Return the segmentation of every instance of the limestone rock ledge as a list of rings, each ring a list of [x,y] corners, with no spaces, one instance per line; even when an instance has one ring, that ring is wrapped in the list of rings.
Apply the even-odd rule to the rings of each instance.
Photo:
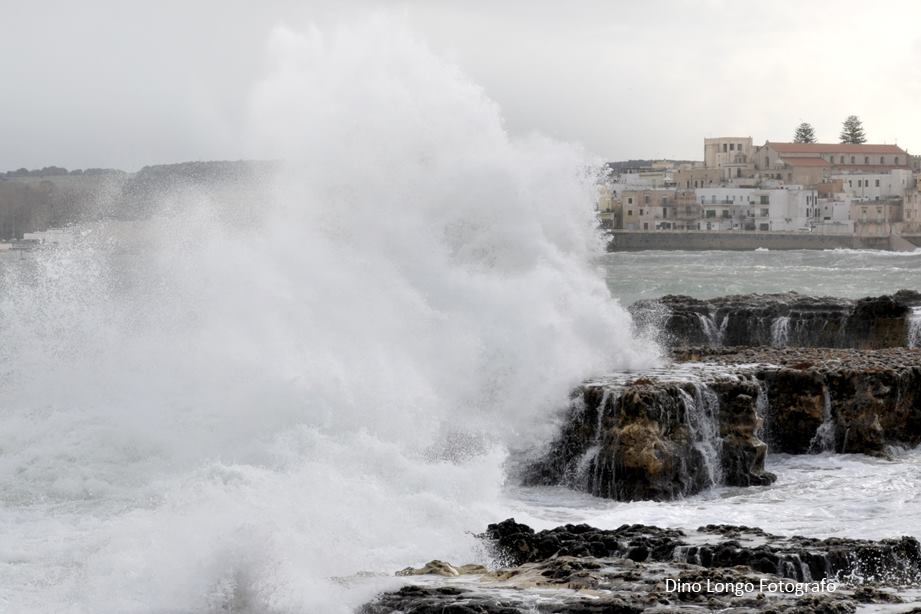
[[[830,451],[841,453],[858,453],[886,457],[889,447],[913,448],[921,443],[921,349],[894,348],[871,351],[804,348],[728,348],[719,350],[699,348],[684,351],[678,358],[739,369],[738,365],[755,365],[742,368],[763,383],[766,394],[765,415],[765,438],[772,451],[797,454]]]
[[[678,361],[692,362],[647,375],[618,377],[587,383],[575,391],[559,436],[543,456],[526,464],[521,472],[524,485],[564,485],[596,495],[619,500],[669,500],[698,492],[712,485],[751,486],[771,484],[776,477],[763,469],[767,450],[797,454],[825,452],[856,453],[885,457],[893,446],[913,447],[921,443],[921,351],[902,348],[879,350],[780,349],[770,348],[697,348],[680,351]]]
[[[628,524],[613,530],[600,530],[587,525],[567,525],[539,532],[510,519],[490,526],[481,536],[501,562],[499,567],[468,578],[416,576],[416,582],[382,595],[359,610],[360,614],[441,614],[608,613],[729,611],[737,613],[772,611],[804,614],[810,612],[851,613],[864,604],[900,604],[900,611],[908,611],[917,597],[921,571],[921,545],[912,537],[876,541],[841,538],[822,539],[777,536],[745,526],[710,525],[691,531]],[[675,590],[678,581],[691,590]],[[782,590],[762,590],[783,586]],[[801,593],[790,592],[798,586]]]
[[[893,294],[854,300],[831,297],[812,297],[794,293],[733,295],[708,299],[698,299],[681,295],[669,295],[659,299],[639,301],[628,308],[641,326],[650,326],[660,330],[659,338],[667,345],[673,347],[702,346],[718,347],[729,346],[821,347],[871,349],[908,346],[916,343],[921,293],[910,290],[901,290]]]

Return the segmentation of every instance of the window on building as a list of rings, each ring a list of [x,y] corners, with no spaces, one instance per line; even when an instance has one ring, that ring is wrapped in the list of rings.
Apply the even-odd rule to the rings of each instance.
[[[768,231],[769,229],[769,224],[767,223],[763,223],[759,224],[759,230],[762,231]]]
[[[769,195],[760,195],[760,204],[769,204]]]
[[[644,196],[644,202],[647,204],[651,203],[650,202],[650,197],[648,194]]]
[[[848,183],[849,187],[853,187],[853,183],[852,180],[848,180]]]
[[[870,163],[869,156],[865,156],[864,164],[868,164]]]
[[[840,156],[839,163],[843,164],[844,162],[844,155]]]
[[[631,217],[633,216],[633,210],[628,210],[627,215]]]
[[[706,210],[705,215],[706,218],[715,218],[716,216],[716,210]]]
[[[723,211],[722,209],[722,217],[725,218],[729,218],[730,216],[730,212],[728,209],[724,209]]]
[[[881,180],[877,179],[875,181],[875,186],[878,187],[880,186],[880,181]]]
[[[644,215],[644,211],[643,209],[639,209],[639,216],[643,216]]]
[[[648,223],[644,222],[643,225],[643,230],[648,230]]]
[[[885,161],[884,156],[881,156],[880,159],[880,164],[885,164]]]
[[[734,151],[735,149],[735,145],[734,143],[729,145],[729,149],[730,151]]]
[[[855,156],[851,156],[850,158],[850,162],[851,164],[855,164]]]
[[[899,157],[895,157],[894,159],[894,163],[895,165],[899,165],[900,163],[900,159]]]
[[[722,146],[722,150],[724,153],[727,152],[728,145],[725,143],[723,143]]]
[[[769,209],[765,208],[761,208],[760,211],[760,216],[763,217],[768,217],[769,215]]]
[[[630,204],[633,204],[633,199],[632,197],[628,197],[627,201],[629,205]]]

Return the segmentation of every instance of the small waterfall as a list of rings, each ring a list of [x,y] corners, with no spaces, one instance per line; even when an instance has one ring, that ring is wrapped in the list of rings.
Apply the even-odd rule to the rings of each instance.
[[[908,326],[908,337],[907,344],[909,348],[921,348],[921,306],[913,308],[912,312],[909,317]]]
[[[826,385],[823,389],[823,421],[817,429],[815,434],[810,442],[809,451],[812,453],[818,453],[828,451],[834,451],[835,445],[835,423],[832,414],[830,394]]]
[[[757,378],[752,378],[758,387],[758,394],[755,401],[756,413],[761,419],[761,427],[755,433],[759,438],[766,442],[770,442],[770,404],[767,386],[764,381]]]
[[[681,394],[685,404],[687,422],[694,446],[702,454],[710,485],[722,483],[722,440],[720,436],[719,421],[719,401],[715,392],[704,384],[694,384],[694,396],[682,390]]]
[[[790,316],[781,316],[774,319],[771,325],[771,339],[773,347],[785,347],[789,341]]]
[[[621,391],[605,388],[598,406],[596,422],[593,435],[593,442],[580,457],[571,474],[573,480],[584,488],[581,488],[598,496],[598,486],[601,482],[601,467],[598,461],[598,456],[602,448],[604,433],[603,424],[607,409],[609,405],[613,414]]]
[[[717,323],[715,312],[706,315],[698,313],[698,317],[700,321],[701,327],[711,347],[719,347],[723,345],[723,341],[728,323],[729,315],[725,315],[719,323]]]

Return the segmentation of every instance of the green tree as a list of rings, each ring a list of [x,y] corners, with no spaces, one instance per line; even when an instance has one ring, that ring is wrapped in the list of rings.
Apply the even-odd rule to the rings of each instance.
[[[808,122],[802,122],[796,129],[794,137],[794,143],[815,143],[816,141],[814,129]]]
[[[855,115],[850,115],[843,123],[842,130],[840,136],[840,142],[843,144],[862,144],[866,142],[866,139],[861,120]]]

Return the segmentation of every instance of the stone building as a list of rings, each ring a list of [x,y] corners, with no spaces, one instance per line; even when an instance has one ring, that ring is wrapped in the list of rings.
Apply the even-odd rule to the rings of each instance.
[[[725,183],[731,182],[735,179],[751,176],[754,168],[752,159],[753,147],[751,137],[717,137],[704,139],[704,166],[708,169],[718,169],[720,182]]]
[[[690,190],[699,188],[720,186],[722,179],[722,170],[718,168],[709,168],[701,166],[693,166],[695,167],[679,168],[674,174],[674,180],[677,188],[680,189]]]
[[[675,191],[670,189],[644,189],[632,190],[628,189],[621,192],[620,199],[623,212],[623,228],[630,230],[656,230],[657,222],[667,218],[667,211],[663,211],[663,207],[668,207],[669,203],[675,199]]]
[[[803,164],[802,160],[793,159],[810,158],[816,160],[824,160],[831,172],[867,172],[876,173],[885,172],[895,169],[910,169],[910,155],[897,145],[875,144],[833,144],[772,142],[768,141],[762,146],[755,148],[752,155],[755,169],[763,173],[781,173],[792,164]],[[785,177],[775,177],[783,180]],[[819,162],[812,163],[820,166]]]

